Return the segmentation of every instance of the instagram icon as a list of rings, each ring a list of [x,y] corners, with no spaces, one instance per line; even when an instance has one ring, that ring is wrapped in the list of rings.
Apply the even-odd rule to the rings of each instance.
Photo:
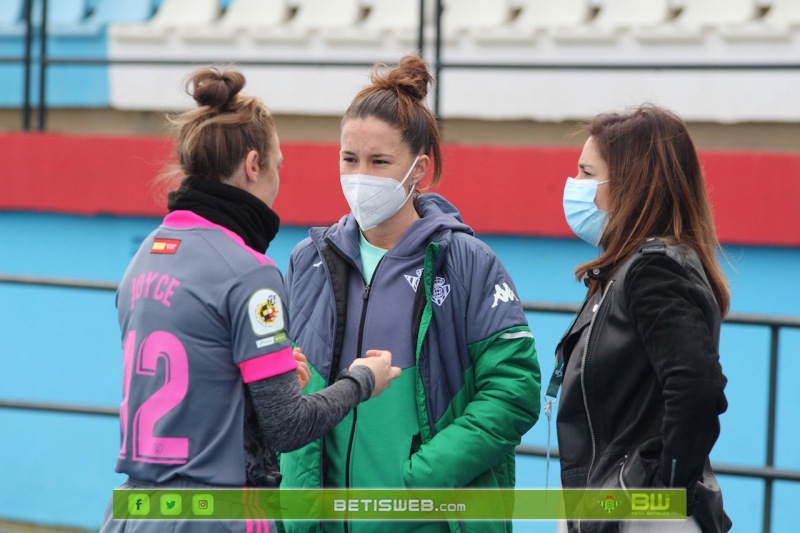
[[[214,510],[214,499],[212,495],[208,494],[197,494],[192,497],[192,511],[194,515],[201,516],[209,516],[213,514]]]

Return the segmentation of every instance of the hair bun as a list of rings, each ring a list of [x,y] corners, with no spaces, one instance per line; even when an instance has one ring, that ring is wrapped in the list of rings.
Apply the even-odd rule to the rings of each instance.
[[[236,70],[228,70],[221,72],[215,68],[204,68],[196,71],[191,75],[187,85],[187,91],[199,105],[220,109],[225,109],[239,93],[245,85],[245,76]]]
[[[407,55],[402,58],[397,66],[389,71],[385,76],[380,76],[373,72],[372,81],[374,85],[381,86],[404,94],[417,101],[421,101],[426,98],[428,91],[428,87],[433,79],[424,60],[415,55]]]

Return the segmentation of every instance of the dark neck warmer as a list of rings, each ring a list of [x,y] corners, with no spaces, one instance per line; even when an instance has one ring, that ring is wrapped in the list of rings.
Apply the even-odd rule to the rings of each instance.
[[[248,246],[259,252],[266,252],[268,246],[275,236],[279,228],[280,222],[279,216],[262,201],[253,195],[237,187],[209,180],[188,177],[182,183],[179,189],[168,194],[168,208],[170,212],[177,210],[188,210],[214,223],[229,229],[241,237]]]

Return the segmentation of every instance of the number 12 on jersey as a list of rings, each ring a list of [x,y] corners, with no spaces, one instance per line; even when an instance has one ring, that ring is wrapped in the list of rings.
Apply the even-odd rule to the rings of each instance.
[[[120,408],[120,418],[122,441],[119,458],[126,459],[130,455],[131,460],[151,463],[170,464],[182,464],[187,462],[189,455],[189,439],[185,437],[155,436],[155,427],[158,421],[184,400],[188,389],[188,358],[184,346],[176,336],[166,331],[155,331],[146,336],[136,351],[136,331],[129,331],[124,343],[123,398]],[[159,360],[163,361],[165,369],[163,383],[137,407],[130,405],[131,384],[134,375],[148,379],[156,379]],[[131,419],[130,412],[134,407],[135,411]]]

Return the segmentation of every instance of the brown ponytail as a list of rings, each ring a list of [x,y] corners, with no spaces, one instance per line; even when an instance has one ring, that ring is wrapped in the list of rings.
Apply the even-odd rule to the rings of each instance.
[[[413,154],[425,154],[432,157],[434,164],[433,178],[429,186],[435,185],[439,180],[442,172],[441,137],[437,121],[431,110],[424,102],[428,92],[428,86],[433,80],[426,63],[416,55],[407,55],[401,59],[397,66],[386,71],[386,65],[376,65],[371,74],[371,84],[358,93],[343,116],[342,123],[355,119],[377,118],[399,129],[403,140],[409,147]]]

